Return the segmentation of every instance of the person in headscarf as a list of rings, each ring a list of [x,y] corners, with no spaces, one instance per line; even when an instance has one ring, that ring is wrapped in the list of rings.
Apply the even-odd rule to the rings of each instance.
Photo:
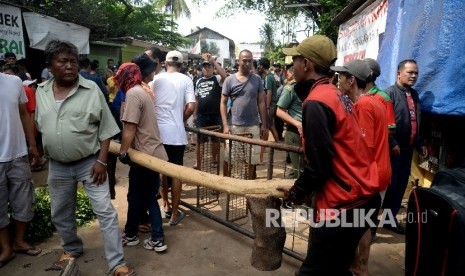
[[[136,150],[167,161],[167,155],[161,142],[152,99],[150,94],[142,87],[142,75],[138,66],[133,63],[125,63],[120,66],[115,78],[119,86],[126,95],[125,108],[122,114],[123,130],[119,159],[122,163],[130,165],[128,196],[128,207],[127,220],[123,235],[123,244],[127,246],[136,246],[139,242],[137,235],[142,213],[148,208],[150,220],[152,228],[151,234],[151,238],[145,239],[143,245],[146,250],[153,250],[157,252],[164,252],[167,248],[163,231],[161,214],[157,199],[157,194],[160,184],[159,173],[132,162],[128,151],[131,146]]]

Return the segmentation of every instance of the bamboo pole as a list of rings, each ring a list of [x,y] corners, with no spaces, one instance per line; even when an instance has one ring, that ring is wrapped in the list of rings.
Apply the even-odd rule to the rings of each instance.
[[[276,186],[285,186],[292,187],[293,180],[277,179],[268,180],[264,179],[246,180],[241,180],[215,175],[190,168],[170,163],[133,149],[129,149],[128,154],[133,162],[157,172],[180,180],[187,183],[213,189],[226,193],[250,197],[265,198],[270,196],[278,198],[283,198],[283,193],[276,190]],[[111,141],[109,151],[115,154],[119,154],[120,144]]]

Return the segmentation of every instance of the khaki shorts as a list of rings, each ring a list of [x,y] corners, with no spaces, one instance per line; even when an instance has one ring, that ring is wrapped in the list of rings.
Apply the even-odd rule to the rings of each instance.
[[[33,217],[33,210],[32,206],[34,199],[34,192],[31,173],[29,165],[29,160],[27,155],[14,159],[8,162],[0,162],[0,228],[4,228],[9,224],[8,211],[8,204],[12,210],[12,217],[16,220],[22,222],[29,222]]]
[[[260,127],[258,126],[244,126],[230,125],[230,130],[232,134],[249,133],[251,133],[253,139],[260,139]],[[255,165],[260,163],[260,146],[257,145],[253,145],[252,148],[251,165]],[[229,150],[228,143],[229,145],[228,141],[226,144],[225,153],[225,161],[228,161],[229,157]]]

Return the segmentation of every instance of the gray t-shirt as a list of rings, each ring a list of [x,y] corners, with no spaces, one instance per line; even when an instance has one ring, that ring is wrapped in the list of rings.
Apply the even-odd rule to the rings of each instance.
[[[234,125],[247,126],[260,125],[260,119],[258,105],[258,97],[259,93],[264,91],[262,79],[257,74],[251,74],[247,82],[240,82],[237,78],[235,73],[225,79],[222,90],[222,95],[229,96],[232,102],[231,111],[231,124]]]

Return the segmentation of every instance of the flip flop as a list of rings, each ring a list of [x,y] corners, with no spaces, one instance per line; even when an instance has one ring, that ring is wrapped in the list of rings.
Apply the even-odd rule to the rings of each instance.
[[[44,269],[47,271],[59,270],[63,270],[64,267],[63,266],[64,262],[71,259],[75,259],[81,256],[82,254],[83,253],[78,254],[80,253],[75,254],[64,251],[58,260],[54,262],[50,268]]]
[[[177,220],[172,221],[172,220],[169,221],[169,225],[171,226],[175,226],[178,225],[181,220],[185,217],[185,213],[179,210],[178,211],[179,215]]]
[[[17,256],[14,254],[12,255],[6,259],[1,261],[0,262],[0,268],[2,268]]]
[[[19,249],[13,248],[13,250],[15,253],[28,255],[29,256],[35,256],[39,255],[42,251],[42,249],[33,245],[28,248],[24,249]]]
[[[165,218],[170,219],[172,215],[172,211],[167,211],[163,209],[161,210],[164,212],[165,216]]]

